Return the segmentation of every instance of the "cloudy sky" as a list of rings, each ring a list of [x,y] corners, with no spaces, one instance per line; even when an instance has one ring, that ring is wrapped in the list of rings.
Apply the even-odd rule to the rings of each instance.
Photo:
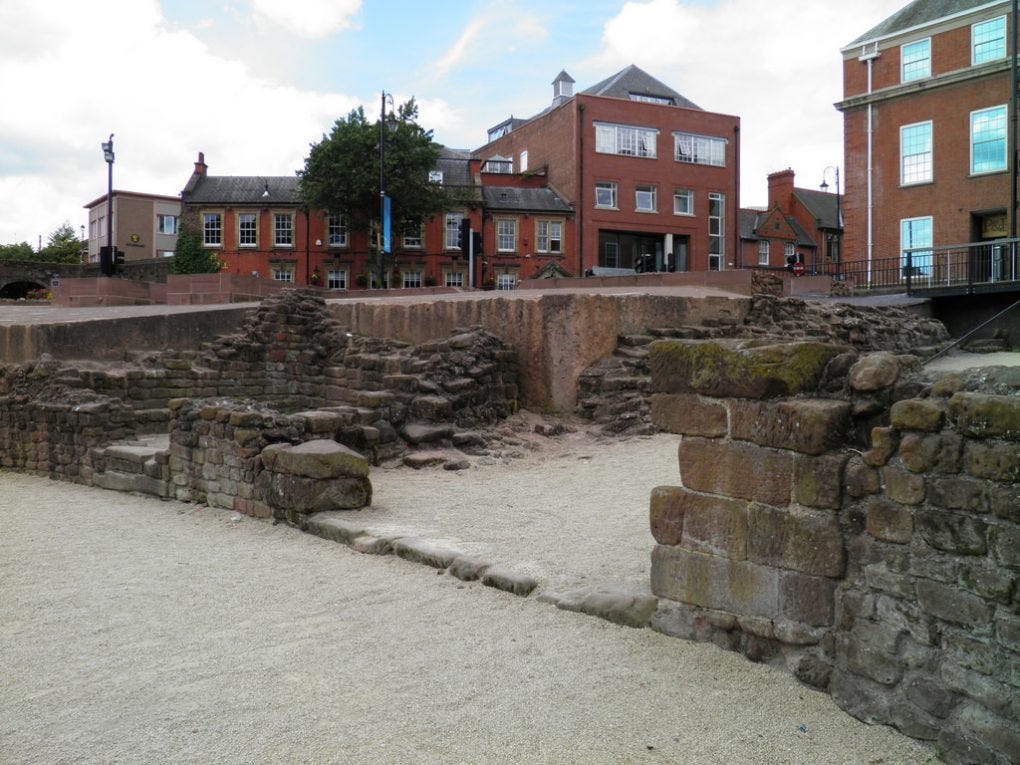
[[[203,150],[212,175],[288,175],[302,167],[310,144],[319,140],[336,119],[361,103],[374,116],[383,89],[400,102],[414,95],[420,105],[420,120],[446,146],[474,149],[485,142],[486,129],[511,115],[528,118],[551,103],[553,77],[565,68],[581,91],[633,62],[707,110],[738,115],[742,120],[742,205],[762,205],[766,199],[766,173],[792,166],[799,186],[817,187],[826,166],[842,164],[841,118],[831,105],[841,97],[841,48],[906,4],[907,0],[858,0],[847,4],[813,0],[489,0],[125,0],[1,0],[0,19],[0,244],[27,241],[34,246],[65,221],[77,229],[88,220],[82,205],[106,193],[106,167],[99,144],[115,133],[114,187],[119,189],[177,196],[189,176],[198,152]]]

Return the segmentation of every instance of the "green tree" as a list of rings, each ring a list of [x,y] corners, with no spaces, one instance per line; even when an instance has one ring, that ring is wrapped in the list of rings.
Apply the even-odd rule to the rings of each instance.
[[[81,263],[81,253],[82,243],[72,226],[66,220],[62,225],[53,231],[48,237],[46,246],[41,250],[36,259],[43,262],[66,263]]]
[[[373,124],[367,120],[363,109],[359,107],[344,118],[336,121],[330,134],[312,146],[303,170],[299,172],[302,201],[309,207],[343,214],[352,228],[365,230],[380,216],[379,160],[380,123],[377,119]],[[451,207],[454,200],[442,185],[429,182],[429,172],[435,170],[440,148],[432,139],[433,133],[417,124],[418,108],[412,98],[387,116],[385,139],[385,190],[391,201],[392,231],[400,232],[403,222],[424,220]]]
[[[200,237],[188,228],[184,227],[179,231],[173,261],[171,265],[171,272],[178,275],[189,274],[214,273],[220,271],[222,264],[214,252],[205,248]]]
[[[15,244],[0,245],[0,260],[13,261],[30,261],[35,259],[36,255],[32,247],[26,241]]]

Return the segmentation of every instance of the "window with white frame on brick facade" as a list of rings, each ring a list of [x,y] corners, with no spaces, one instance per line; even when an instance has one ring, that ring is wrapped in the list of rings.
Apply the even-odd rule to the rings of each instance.
[[[444,271],[444,287],[464,287],[464,273],[460,271]]]
[[[329,247],[348,247],[348,231],[346,217],[341,214],[332,213],[328,215],[327,224],[327,243]]]
[[[605,267],[614,268],[620,267],[620,261],[619,244],[616,242],[606,242],[604,248],[604,254],[603,258]]]
[[[911,218],[901,220],[901,264],[906,277],[909,268],[910,276],[919,276],[926,275],[930,271],[932,256],[931,248],[933,244],[933,219],[931,216]]]
[[[423,283],[422,276],[422,272],[417,270],[413,271],[402,271],[402,284],[403,288],[421,288]]]
[[[793,242],[784,242],[784,258],[786,263],[794,263],[799,260],[796,255],[796,250]]]
[[[460,226],[463,219],[463,215],[459,213],[447,213],[445,221],[445,249],[460,249]]]
[[[1006,16],[1002,16],[974,24],[972,28],[971,38],[972,64],[976,65],[990,61],[999,60],[1006,57]]]
[[[603,123],[595,123],[596,143],[596,152],[603,153],[650,158],[655,158],[657,154],[657,140],[658,130],[649,128],[633,126]]]
[[[617,209],[617,184],[613,182],[597,182],[595,185],[595,203],[596,207]]]
[[[541,253],[558,253],[562,252],[562,222],[556,221],[538,221],[536,225],[536,250]]]
[[[709,270],[723,270],[725,263],[725,195],[719,192],[709,192],[709,247],[708,266]]]
[[[517,277],[515,273],[498,273],[496,285],[497,290],[515,290],[517,287]]]
[[[758,247],[758,264],[764,266],[769,265],[770,244],[769,240],[763,240],[759,240]]]
[[[679,189],[674,192],[674,214],[679,215],[694,215],[694,191],[687,189]]]
[[[657,188],[653,185],[637,185],[635,188],[635,210],[643,212],[655,212],[657,209]]]
[[[402,236],[402,241],[403,247],[411,249],[421,249],[423,240],[422,235],[422,225],[420,221],[409,221],[404,224]]]
[[[203,244],[207,247],[218,247],[222,245],[222,215],[219,213],[203,213]]]
[[[517,246],[517,224],[516,220],[508,219],[501,219],[497,221],[496,233],[497,235],[497,252],[516,252]]]
[[[327,271],[327,288],[334,290],[343,290],[347,289],[347,269],[331,269]]]
[[[274,245],[280,247],[289,247],[293,246],[293,216],[288,213],[276,213],[274,216]]]
[[[157,214],[157,233],[172,235],[177,233],[177,216],[165,214]]]
[[[931,42],[930,38],[909,43],[901,46],[901,82],[906,82],[927,77],[931,75]]]
[[[674,134],[675,161],[687,163],[699,164],[723,167],[725,163],[726,140],[722,138],[678,132]]]
[[[970,133],[971,173],[976,174],[1001,171],[1007,169],[1007,106],[998,106],[993,108],[976,111],[971,114]]]
[[[237,217],[238,225],[238,247],[253,247],[257,246],[257,215],[254,213],[239,213]]]
[[[272,279],[276,281],[291,283],[294,281],[294,267],[290,265],[271,266]]]
[[[907,185],[933,181],[932,121],[902,126],[900,130],[901,185]]]

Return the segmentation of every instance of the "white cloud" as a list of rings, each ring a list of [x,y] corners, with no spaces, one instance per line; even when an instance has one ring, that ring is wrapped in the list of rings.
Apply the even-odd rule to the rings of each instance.
[[[82,205],[106,193],[106,167],[99,144],[115,132],[114,187],[119,189],[175,195],[183,188],[199,150],[204,152],[212,174],[290,174],[302,167],[309,143],[319,140],[336,118],[357,106],[356,98],[297,90],[257,79],[240,63],[219,57],[190,33],[169,28],[156,0],[95,0],[87,4],[71,2],[57,6],[35,0],[4,0],[0,14],[0,78],[5,106],[0,112],[0,199],[5,200],[0,220],[0,243],[25,240],[35,244],[67,219],[76,229],[88,218]],[[26,34],[35,38],[31,47],[16,44]]]
[[[457,68],[482,59],[490,59],[497,52],[516,52],[520,47],[540,44],[549,36],[542,19],[524,11],[511,2],[500,2],[487,5],[482,11],[467,22],[458,38],[432,66],[433,75],[439,78],[448,76]]]
[[[707,110],[741,116],[742,206],[764,205],[767,195],[766,174],[792,166],[797,173],[797,186],[812,187],[819,185],[824,167],[842,164],[842,118],[832,105],[842,97],[842,64],[839,49],[902,6],[904,0],[858,0],[854,5],[854,25],[865,19],[862,28],[847,28],[845,15],[828,3],[807,3],[802,0],[775,0],[765,6],[758,0],[724,0],[712,5],[674,0],[651,0],[625,3],[617,15],[605,23],[600,51],[584,68],[607,74],[633,62]]]
[[[290,33],[306,39],[322,39],[342,30],[353,26],[353,18],[361,10],[362,0],[252,0],[251,4],[255,23],[262,32],[270,32],[282,29]]]

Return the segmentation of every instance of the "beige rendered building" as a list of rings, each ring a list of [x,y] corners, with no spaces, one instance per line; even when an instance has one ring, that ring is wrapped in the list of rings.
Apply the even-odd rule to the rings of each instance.
[[[175,250],[181,209],[180,199],[175,197],[116,190],[112,193],[113,205],[113,245],[123,252],[126,260],[139,260],[172,256]],[[88,247],[88,263],[99,262],[100,247],[107,245],[110,219],[106,194],[85,205],[89,212]]]

